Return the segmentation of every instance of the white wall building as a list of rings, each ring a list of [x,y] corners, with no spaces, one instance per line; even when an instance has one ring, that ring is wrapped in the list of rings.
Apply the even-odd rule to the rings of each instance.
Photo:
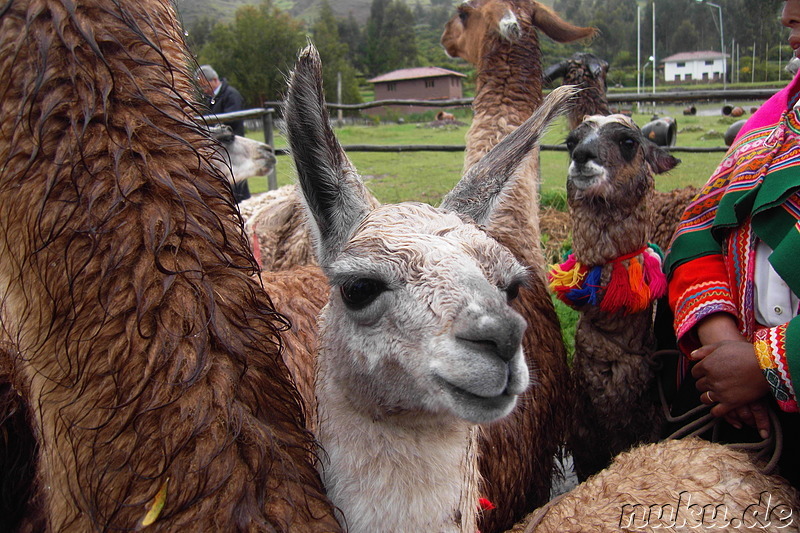
[[[713,51],[682,52],[668,57],[662,60],[666,82],[685,81],[704,81],[721,80],[724,70],[724,62],[728,55]]]

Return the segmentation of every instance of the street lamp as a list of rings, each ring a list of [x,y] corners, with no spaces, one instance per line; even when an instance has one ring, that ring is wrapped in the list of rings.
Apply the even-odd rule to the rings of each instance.
[[[643,86],[645,85],[646,81],[646,73],[648,66],[649,66],[654,62],[655,58],[651,55],[648,59],[646,63],[643,63],[645,64],[641,66],[641,82]]]
[[[720,37],[721,49],[723,64],[723,90],[726,90],[727,63],[725,55],[724,35],[723,26],[722,11],[721,6],[715,3],[705,0],[694,0],[698,3],[705,4],[712,7],[716,7],[719,12],[719,25]]]

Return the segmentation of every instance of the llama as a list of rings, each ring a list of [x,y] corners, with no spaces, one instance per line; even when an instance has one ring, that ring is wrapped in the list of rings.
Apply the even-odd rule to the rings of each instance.
[[[616,457],[611,465],[557,500],[540,509],[515,526],[509,533],[615,533],[621,531],[662,531],[673,532],[713,530],[724,531],[756,530],[777,533],[784,531],[800,532],[797,515],[800,504],[797,492],[782,478],[762,474],[746,454],[723,445],[692,438],[639,446]]]
[[[14,0],[0,9],[0,186],[0,271],[3,374],[26,408],[25,419],[37,441],[29,487],[28,509],[17,525],[21,530],[54,531],[136,530],[153,523],[161,530],[258,531],[339,531],[339,526],[310,457],[316,446],[305,427],[299,397],[279,352],[280,332],[286,325],[253,275],[256,269],[226,177],[209,160],[215,152],[214,142],[193,117],[198,115],[183,37],[169,3],[152,0]],[[2,434],[13,441],[20,437],[11,430]]]
[[[488,478],[483,491],[496,508],[483,513],[480,526],[482,532],[504,531],[531,510],[547,501],[554,472],[554,456],[563,440],[568,401],[566,356],[558,319],[546,288],[545,263],[540,241],[538,206],[538,153],[534,153],[518,171],[507,202],[498,208],[487,226],[488,233],[511,250],[518,259],[535,273],[527,290],[522,291],[515,305],[528,322],[524,344],[529,366],[535,369],[538,386],[535,392],[529,391],[521,400],[526,407],[481,431],[482,448],[490,451],[481,455],[481,473]],[[473,0],[459,5],[457,13],[446,23],[441,42],[449,56],[463,58],[477,67],[476,95],[473,102],[474,119],[466,140],[465,169],[469,169],[486,153],[527,118],[542,102],[542,70],[537,28],[560,43],[593,37],[596,29],[575,27],[560,19],[552,10],[533,0]]]
[[[567,181],[567,194],[573,228],[573,254],[562,265],[554,265],[549,274],[551,287],[564,302],[578,309],[581,314],[576,330],[572,378],[575,399],[567,445],[573,456],[575,471],[582,480],[606,466],[614,456],[640,442],[653,442],[659,437],[663,420],[655,389],[656,366],[653,325],[654,301],[665,294],[666,281],[661,270],[660,250],[650,247],[650,200],[654,187],[654,176],[672,169],[679,161],[648,140],[629,118],[623,115],[599,116],[590,116],[567,137],[567,145],[571,159]]]
[[[330,301],[321,313],[316,391],[317,401],[317,437],[324,451],[320,458],[320,470],[328,495],[339,511],[342,525],[352,532],[393,531],[451,531],[474,533],[477,526],[479,478],[475,424],[489,423],[508,414],[530,381],[521,342],[526,323],[510,304],[531,275],[508,251],[479,228],[506,199],[506,184],[534,147],[546,124],[561,112],[572,88],[553,93],[534,116],[476,164],[437,208],[421,203],[376,206],[333,134],[323,98],[321,64],[313,45],[302,52],[291,78],[285,112],[289,141],[297,168],[317,260],[330,283]]]
[[[216,167],[227,177],[229,182],[233,184],[234,180],[244,180],[252,177],[266,175],[275,167],[276,161],[272,147],[264,143],[243,137],[234,135],[232,128],[227,125],[217,125],[209,128],[209,133],[219,144],[217,156],[210,158]]]
[[[568,123],[570,131],[577,128],[585,117],[593,115],[607,115],[611,114],[606,94],[607,84],[608,63],[593,54],[584,52],[577,52],[569,58],[550,66],[544,73],[544,83],[548,84],[559,78],[563,78],[563,84],[574,85],[582,89],[575,101],[568,114]]]

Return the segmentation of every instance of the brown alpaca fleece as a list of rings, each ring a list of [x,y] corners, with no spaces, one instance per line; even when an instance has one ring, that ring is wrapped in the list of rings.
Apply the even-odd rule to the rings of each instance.
[[[265,271],[287,270],[297,266],[317,264],[307,229],[303,207],[295,185],[287,185],[275,191],[270,191],[247,200],[246,208],[250,213],[242,213],[245,218],[245,227],[254,247],[258,246],[258,257],[261,268]]]
[[[481,493],[497,507],[482,514],[479,525],[484,533],[505,530],[533,509],[549,500],[551,480],[554,474],[554,458],[564,440],[569,401],[566,356],[558,318],[545,285],[544,272],[545,263],[540,241],[538,183],[539,185],[538,148],[528,156],[515,173],[515,186],[508,192],[510,199],[495,211],[486,231],[512,252],[531,272],[529,287],[520,291],[520,296],[513,305],[528,322],[523,345],[534,384],[520,399],[520,406],[507,417],[481,430],[479,469],[485,480]],[[458,14],[447,23],[441,41],[449,55],[462,57],[477,67],[476,94],[473,103],[474,118],[466,140],[465,169],[469,168],[502,139],[529,117],[542,103],[542,70],[538,30],[561,42],[592,37],[597,30],[572,26],[559,18],[550,8],[531,0],[481,0],[460,5]],[[503,38],[489,21],[499,21],[508,8],[517,16],[519,32],[513,42]]]
[[[12,343],[11,378],[14,389],[25,396],[38,446],[35,486],[48,531],[140,528],[161,488],[167,496],[154,524],[164,530],[269,531],[339,529],[309,457],[315,442],[306,430],[298,394],[279,355],[280,331],[286,324],[252,275],[256,269],[228,185],[207,159],[212,153],[211,139],[194,122],[188,59],[174,14],[167,3],[152,0],[100,1],[16,0],[5,5],[0,24],[0,166],[0,278],[4,337]]]
[[[284,359],[304,404],[307,426],[313,433],[316,425],[316,408],[315,385],[319,339],[318,319],[321,310],[328,302],[330,294],[330,286],[326,277],[318,266],[304,266],[282,271],[270,272],[262,272],[260,276],[265,289],[272,297],[273,303],[289,321],[291,327],[282,334]]]
[[[650,212],[651,216],[650,226],[652,230],[650,240],[666,252],[678,223],[690,201],[694,198],[699,191],[698,187],[688,186],[667,192],[655,191],[651,200]]]
[[[762,474],[746,454],[722,445],[693,438],[640,446],[618,456],[611,465],[556,501],[532,514],[511,529],[509,533],[612,533],[622,531],[768,531],[774,533],[799,530],[796,513],[800,505],[797,492],[783,478]]]
[[[610,114],[606,92],[606,76],[608,69],[608,63],[590,55],[578,53],[566,60],[566,69],[563,79],[563,84],[578,86],[581,90],[568,114],[568,122],[570,130],[577,128],[586,116],[595,115],[606,115]],[[593,72],[592,65],[600,68],[596,76]]]

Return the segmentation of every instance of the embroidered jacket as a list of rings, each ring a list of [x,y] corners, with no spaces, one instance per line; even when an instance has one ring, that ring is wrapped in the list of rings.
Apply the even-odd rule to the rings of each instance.
[[[669,299],[675,315],[675,328],[680,348],[686,353],[699,346],[693,329],[704,317],[717,312],[725,312],[735,316],[741,333],[753,343],[759,363],[781,408],[790,412],[798,412],[796,391],[800,383],[800,316],[776,327],[761,327],[755,320],[754,283],[755,251],[758,238],[774,249],[768,261],[796,296],[800,294],[800,269],[796,268],[800,251],[800,109],[793,109],[800,87],[800,77],[796,77],[789,86],[769,100],[746,124],[718,168],[698,195],[687,208],[673,238],[665,264],[669,280]]]

